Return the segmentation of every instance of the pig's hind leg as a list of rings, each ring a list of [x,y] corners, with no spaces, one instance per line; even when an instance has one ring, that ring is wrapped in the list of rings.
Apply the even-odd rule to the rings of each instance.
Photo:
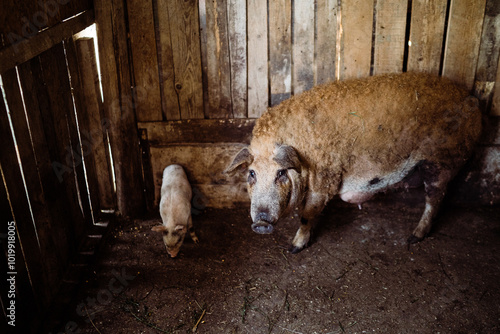
[[[418,167],[420,172],[425,186],[425,208],[422,216],[412,235],[408,239],[408,243],[412,244],[423,240],[430,231],[432,226],[432,222],[438,211],[446,192],[446,188],[448,183],[456,173],[440,166],[436,163],[425,161]]]
[[[199,240],[195,233],[192,221],[192,218],[190,214],[188,221],[188,230],[190,234],[190,236],[194,243],[199,243]]]

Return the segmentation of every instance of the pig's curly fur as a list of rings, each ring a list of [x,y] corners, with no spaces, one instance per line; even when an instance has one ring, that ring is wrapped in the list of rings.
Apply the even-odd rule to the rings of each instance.
[[[253,155],[272,158],[276,144],[292,145],[297,151],[304,167],[308,169],[308,190],[323,194],[330,198],[337,194],[343,178],[369,175],[392,170],[409,159],[430,161],[444,168],[452,170],[459,168],[470,155],[481,131],[481,116],[476,99],[468,96],[468,92],[445,78],[419,73],[406,73],[377,76],[361,79],[334,82],[316,87],[270,108],[256,123],[250,147]]]

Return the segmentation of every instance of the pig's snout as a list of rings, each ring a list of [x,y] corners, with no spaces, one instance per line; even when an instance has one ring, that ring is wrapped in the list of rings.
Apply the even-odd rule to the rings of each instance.
[[[266,212],[260,212],[257,216],[255,221],[251,226],[253,231],[260,234],[268,234],[272,233],[273,229],[273,225],[269,222],[270,220],[269,214]]]

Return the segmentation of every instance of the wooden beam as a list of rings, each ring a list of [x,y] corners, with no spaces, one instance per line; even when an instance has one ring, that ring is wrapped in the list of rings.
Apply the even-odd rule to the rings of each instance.
[[[2,74],[6,71],[31,59],[48,50],[65,39],[69,38],[76,33],[84,29],[94,23],[94,12],[90,10],[75,17],[54,26],[18,43],[0,50],[0,74]]]

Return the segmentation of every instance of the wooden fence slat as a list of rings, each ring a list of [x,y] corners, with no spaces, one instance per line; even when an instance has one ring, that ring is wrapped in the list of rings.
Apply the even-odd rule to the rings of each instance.
[[[411,45],[409,46],[407,67],[409,71],[427,72],[434,74],[439,74],[443,42],[447,3],[447,0],[412,0],[412,6],[410,32],[410,37]]]
[[[132,0],[127,1],[127,2],[131,49],[133,62],[133,71],[135,79],[135,97],[136,115],[138,121],[161,121],[162,119],[160,87],[157,55],[152,1]]]
[[[342,28],[341,37],[341,44],[340,71],[339,75],[341,80],[352,78],[357,78],[369,76],[370,72],[371,60],[373,17],[374,0],[354,0],[349,2],[345,1],[341,1],[341,24]]]
[[[291,55],[292,49],[291,37],[292,33],[291,28],[291,1],[285,0],[269,1],[269,37],[270,59],[270,74],[271,105],[276,105],[291,96],[292,89],[291,85],[292,81]]]
[[[466,1],[451,0],[445,51],[444,55],[442,75],[465,85],[468,89],[472,89],[473,85],[479,50],[480,38],[484,15],[486,0]]]
[[[203,101],[202,68],[201,61],[199,15],[198,8],[198,1],[174,1],[169,3],[168,11],[170,26],[172,49],[176,51],[173,54],[175,81],[175,88],[177,93],[182,119],[191,119],[204,118]]]
[[[315,52],[314,43],[314,24],[315,8],[314,1],[296,1],[294,4],[293,13],[294,25],[292,49],[293,55],[293,63],[292,88],[294,95],[311,89],[314,83],[314,56]]]
[[[91,189],[91,197],[93,193],[98,194],[98,202],[94,199],[93,203],[94,216],[97,216],[101,208],[109,209],[114,208],[115,204],[111,166],[107,146],[107,130],[109,125],[103,113],[100,92],[95,51],[93,39],[80,39],[76,41],[78,61],[81,75],[82,93],[85,109],[85,115],[78,114],[81,119],[80,123],[85,124],[80,131],[85,139],[90,145],[92,152],[85,156],[94,171],[96,184],[92,184],[93,182],[89,181],[89,186]]]
[[[74,17],[51,28],[41,32],[29,39],[25,39],[14,45],[0,49],[0,74],[37,56],[43,52],[51,48],[62,40],[70,37],[74,34],[84,29],[94,23],[94,11],[88,11],[78,16]],[[11,15],[10,16],[15,17],[15,15]]]
[[[24,190],[22,177],[8,120],[6,106],[1,98],[0,103],[0,141],[2,145],[0,152],[0,170],[5,184],[16,225],[15,260],[15,268],[16,304],[16,325],[16,330],[25,333],[33,333],[39,322],[41,309],[44,301],[39,294],[43,291],[45,280],[43,274],[42,261],[38,247],[38,243],[31,215],[28,199]]]
[[[229,41],[230,63],[230,73],[232,112],[234,118],[243,118],[247,117],[247,64],[246,17],[246,5],[245,1],[237,0],[229,0],[227,5],[228,7],[228,29]]]
[[[166,1],[157,1],[157,12],[159,36],[158,35],[159,41],[158,49],[159,61],[161,69],[160,85],[162,100],[162,110],[165,120],[177,120],[181,117],[178,97],[175,88],[175,82],[174,65],[172,43],[169,14],[170,3]]]
[[[500,116],[500,64],[500,57],[499,59],[497,69],[496,77],[496,81],[493,94],[492,103],[490,114],[493,116]]]
[[[373,74],[394,73],[402,72],[403,68],[403,60],[405,45],[405,35],[407,15],[407,0],[376,0],[376,23],[374,45],[374,61]]]
[[[48,305],[57,289],[61,272],[62,266],[57,255],[57,250],[54,244],[50,218],[40,180],[34,151],[33,150],[31,136],[24,109],[23,99],[19,85],[16,70],[14,69],[5,72],[2,76],[13,127],[16,138],[16,142],[22,165],[24,179],[28,193],[31,209],[34,221],[33,227],[37,236],[39,246],[36,250],[44,260],[42,264],[45,287],[40,293],[43,298],[43,304]]]
[[[267,108],[269,104],[268,67],[268,34],[267,11],[267,0],[247,0],[247,21],[248,67],[248,117],[253,118],[259,117]]]
[[[58,14],[56,11],[50,11],[50,15],[44,16],[45,10],[38,8],[37,3],[33,1],[2,1],[2,9],[0,12],[0,22],[3,22],[0,26],[0,36],[6,46],[12,45],[22,40],[33,36],[40,30],[47,27],[51,18]],[[38,11],[41,15],[34,15]]]
[[[144,209],[142,178],[142,170],[140,159],[139,141],[136,122],[133,112],[133,102],[130,92],[130,76],[128,59],[127,34],[125,23],[124,3],[120,0],[107,1],[101,0],[94,0],[96,17],[99,52],[104,100],[104,114],[109,123],[108,133],[109,133],[115,175],[117,208],[120,214],[127,216],[140,216]]]
[[[83,234],[84,222],[84,218],[79,206],[78,194],[75,181],[73,156],[77,157],[74,152],[69,131],[69,125],[68,114],[73,111],[73,106],[69,81],[65,60],[64,50],[62,42],[53,48],[41,54],[40,59],[43,72],[43,81],[47,89],[48,97],[50,108],[41,110],[43,115],[44,120],[52,117],[53,123],[46,125],[49,127],[53,125],[53,130],[55,134],[55,142],[49,143],[49,147],[56,149],[51,153],[52,165],[58,175],[59,181],[64,184],[65,192],[70,206],[66,209],[71,213],[72,220],[72,224],[68,224],[66,229],[70,253],[71,255],[76,249],[78,240]],[[51,130],[47,127],[45,134]],[[43,125],[46,126],[45,120]]]
[[[316,15],[316,29],[317,33],[316,42],[315,78],[315,84],[320,84],[336,80],[337,49],[337,12],[338,0],[317,0]]]
[[[475,75],[475,81],[474,86],[475,96],[478,97],[484,110],[489,110],[491,104],[491,100],[494,90],[499,56],[500,52],[500,1],[494,0],[487,0],[484,20],[479,51],[479,55],[477,67]]]
[[[207,52],[206,56],[207,62],[207,68],[206,72],[207,78],[208,104],[208,118],[229,118],[232,116],[231,95],[231,87],[230,83],[231,75],[230,71],[228,33],[227,10],[226,0],[214,0],[206,2],[206,20]]]

